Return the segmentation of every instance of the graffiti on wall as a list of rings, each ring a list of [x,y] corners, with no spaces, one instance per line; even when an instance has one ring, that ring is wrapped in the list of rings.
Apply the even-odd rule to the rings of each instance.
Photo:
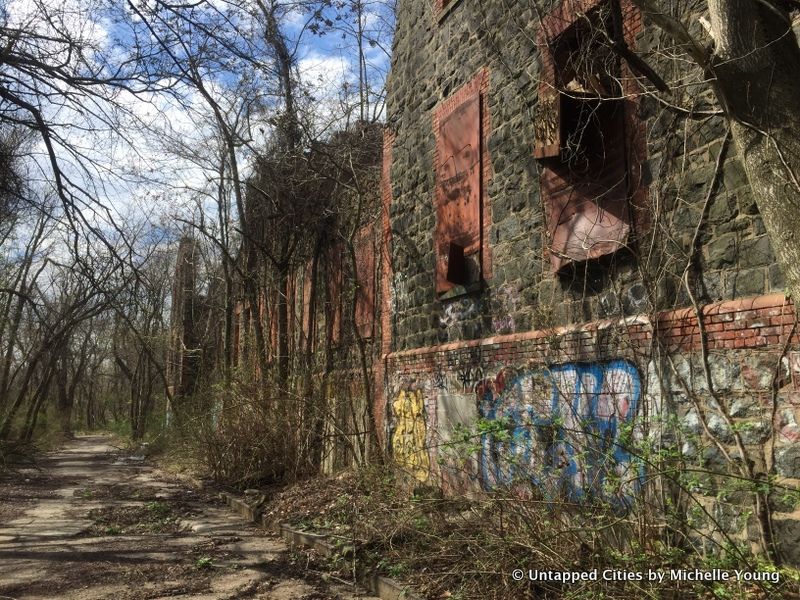
[[[537,486],[548,499],[565,498],[576,501],[591,497],[604,497],[617,506],[629,506],[642,482],[643,469],[629,451],[634,421],[641,395],[640,377],[634,365],[627,361],[618,360],[603,364],[569,363],[544,369],[518,372],[512,369],[504,369],[493,379],[484,379],[475,386],[479,413],[488,426],[482,437],[480,456],[481,478],[486,488],[528,480]]]
[[[440,390],[447,391],[448,387],[447,376],[441,365],[435,365],[431,374],[431,385],[434,390]]]
[[[479,346],[464,349],[447,355],[447,367],[448,371],[454,374],[464,392],[473,389],[474,385],[483,380],[484,376],[483,366],[482,350]]]
[[[396,463],[408,471],[416,479],[422,482],[428,478],[430,466],[430,461],[426,445],[426,431],[424,398],[422,390],[400,390],[392,405],[395,422],[395,427],[392,437],[392,447]]]
[[[500,334],[516,332],[516,323],[513,315],[517,310],[520,304],[520,295],[517,287],[510,284],[505,284],[498,289],[493,299],[493,307],[492,328],[494,332]]]
[[[460,323],[479,316],[481,309],[480,300],[470,297],[465,297],[450,302],[444,306],[440,320],[440,325],[445,328],[453,327]]]

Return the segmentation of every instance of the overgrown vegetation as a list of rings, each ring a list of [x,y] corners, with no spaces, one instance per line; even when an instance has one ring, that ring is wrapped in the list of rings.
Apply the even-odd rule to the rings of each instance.
[[[386,44],[391,37],[392,6],[370,16],[361,1],[298,6],[275,2],[181,5],[128,3],[125,13],[93,13],[125,27],[129,49],[115,41],[107,55],[99,41],[63,29],[54,40],[40,31],[70,14],[38,4],[27,28],[0,11],[0,232],[0,467],[81,428],[114,430],[177,457],[221,485],[241,489],[282,484],[357,465],[358,473],[324,483],[303,483],[271,504],[272,513],[329,533],[360,560],[438,597],[685,597],[750,598],[798,595],[797,573],[781,567],[772,515],[798,509],[800,494],[776,475],[773,429],[793,328],[773,369],[766,407],[749,421],[736,421],[725,390],[715,378],[701,305],[723,294],[704,278],[702,248],[734,140],[747,171],[734,199],[748,215],[724,232],[771,230],[794,289],[797,248],[778,233],[795,220],[775,198],[797,198],[797,137],[789,127],[779,130],[788,160],[768,130],[773,121],[796,123],[796,81],[775,67],[777,51],[793,66],[800,57],[786,6],[760,2],[773,16],[723,10],[712,0],[712,23],[691,37],[677,6],[667,10],[636,0],[672,40],[658,39],[650,66],[623,44],[617,1],[586,21],[587,45],[565,63],[567,96],[586,101],[597,84],[608,89],[586,104],[595,119],[602,103],[629,101],[619,80],[623,58],[642,87],[641,112],[658,112],[664,144],[649,185],[652,221],[632,246],[603,261],[576,264],[557,279],[583,320],[596,289],[606,288],[611,317],[623,315],[619,280],[642,281],[640,313],[656,324],[661,309],[689,306],[702,339],[693,362],[662,348],[655,334],[648,352],[635,355],[643,367],[655,363],[650,392],[669,378],[673,389],[661,396],[663,412],[643,413],[638,424],[620,424],[617,439],[571,450],[602,465],[604,481],[578,502],[555,475],[548,486],[530,484],[533,474],[515,452],[521,436],[537,436],[550,457],[567,436],[585,433],[567,426],[564,416],[515,428],[509,417],[483,418],[452,431],[443,462],[456,474],[425,487],[408,486],[407,472],[374,466],[383,461],[374,412],[378,405],[381,324],[362,317],[375,314],[376,274],[389,265],[401,272],[427,260],[406,230],[414,230],[406,215],[395,215],[398,243],[413,247],[396,263],[388,248],[378,200],[383,141],[381,77],[367,61],[368,48]],[[81,116],[81,127],[111,127],[130,110],[118,102],[119,89],[136,96],[164,94],[204,127],[201,139],[188,142],[168,128],[145,127],[166,153],[189,161],[206,178],[168,218],[115,209],[97,197],[106,180],[73,181],[61,153],[92,174],[104,171],[58,133],[58,110]],[[296,9],[314,34],[335,32],[352,41],[359,76],[341,83],[341,105],[326,115],[301,75],[288,26]],[[515,568],[527,571],[668,572],[672,569],[739,569],[764,574],[763,581],[694,582],[601,580],[568,585],[512,581]],[[99,533],[174,532],[178,521],[155,501],[132,510],[93,514]],[[727,33],[752,21],[770,25],[743,51],[761,62],[746,66],[760,84],[754,106],[739,106],[740,82],[727,65],[736,61]],[[708,181],[689,180],[686,151],[696,123],[712,123],[696,153],[713,154]],[[582,115],[568,137],[560,168],[579,170],[587,117]],[[644,474],[641,491],[614,470],[613,452],[624,445]],[[474,463],[488,445],[497,448],[497,461],[511,476],[499,486]],[[29,131],[37,132],[51,165],[44,184],[30,173],[39,169]],[[550,329],[558,306],[545,306],[526,316],[531,328]],[[776,104],[762,94],[774,72],[783,92]],[[764,441],[744,442],[764,422],[772,433]],[[386,29],[366,31],[367,16],[386,18]],[[703,188],[702,206],[685,199],[687,187]],[[605,350],[635,353],[623,340],[612,339]],[[417,306],[431,305],[422,291],[405,290]],[[676,219],[690,220],[692,235],[676,234]],[[770,195],[773,166],[780,172],[781,189]],[[692,415],[694,431],[682,426],[676,414]],[[666,65],[674,76],[667,82],[653,71]],[[717,31],[718,47],[708,46],[705,31]],[[211,558],[200,556],[196,568],[212,567]],[[519,38],[529,34],[530,18],[520,25]],[[494,58],[504,64],[503,48],[491,48]],[[431,316],[414,325],[417,339]],[[661,95],[670,84],[676,92],[667,102]],[[419,229],[432,230],[427,212]],[[353,566],[343,551],[342,568]]]
[[[277,522],[288,522],[299,528],[328,533],[329,539],[342,549],[334,563],[344,574],[352,572],[355,562],[410,584],[430,598],[496,599],[517,598],[794,598],[800,591],[800,573],[790,568],[776,568],[741,547],[724,554],[706,554],[690,545],[671,544],[659,522],[650,522],[639,513],[621,516],[604,505],[553,504],[529,491],[525,494],[500,491],[480,496],[442,497],[435,488],[408,487],[389,469],[370,469],[338,478],[307,483],[276,493],[264,513]],[[569,583],[527,581],[528,571],[597,573],[597,580]],[[690,572],[696,568],[706,573],[718,569],[731,573],[731,581],[678,581],[670,571]],[[759,581],[735,580],[736,571],[758,574]],[[665,574],[663,580],[646,581],[649,572]],[[523,569],[525,581],[516,581],[512,575],[516,569]],[[638,573],[644,580],[634,580]]]
[[[75,6],[13,5],[0,9],[0,34],[5,50],[0,88],[0,438],[4,455],[57,429],[66,437],[76,430],[117,429],[137,440],[160,435],[167,422],[177,425],[178,436],[197,433],[208,442],[207,462],[215,475],[233,483],[283,476],[283,471],[310,472],[322,461],[322,387],[330,385],[329,377],[313,378],[312,372],[330,372],[337,357],[331,349],[322,365],[312,364],[311,345],[331,337],[317,331],[329,325],[303,322],[303,295],[317,307],[328,302],[318,282],[336,271],[353,272],[356,236],[374,217],[382,131],[384,60],[393,25],[393,8],[383,2],[289,5],[279,2],[230,3],[223,12],[211,2],[194,6],[148,5],[105,6],[77,0]],[[347,43],[358,66],[358,77],[333,83],[335,99],[313,98],[317,84],[298,69],[297,45],[333,32]],[[151,168],[127,163],[113,151],[89,149],[70,132],[106,133],[134,157],[153,145],[158,163],[169,157],[198,170],[201,182],[183,185],[168,171],[154,177]],[[236,459],[246,454],[244,441],[236,453],[214,449],[255,419],[278,452],[237,471]],[[175,109],[192,121],[192,131],[175,131],[170,123],[146,122],[134,107],[140,101],[160,114]],[[196,418],[201,410],[214,411],[220,430]],[[340,291],[352,298],[359,288],[347,274]],[[181,199],[155,209],[150,202],[175,195]],[[277,455],[291,463],[266,474]],[[102,39],[89,33],[113,25],[114,32]],[[294,30],[294,14],[307,18],[306,28]],[[362,376],[369,367],[362,343],[360,354]],[[41,142],[46,161],[36,162]],[[284,432],[309,431],[293,438]]]

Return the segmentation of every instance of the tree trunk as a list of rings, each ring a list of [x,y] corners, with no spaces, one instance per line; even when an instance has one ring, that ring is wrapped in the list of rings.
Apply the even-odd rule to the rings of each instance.
[[[286,293],[288,288],[289,274],[288,264],[282,264],[279,269],[278,278],[279,291],[277,307],[278,329],[278,382],[279,390],[284,393],[288,390],[289,366],[289,330],[288,307]]]
[[[713,71],[717,78],[716,90],[718,97],[730,120],[733,137],[777,259],[784,273],[787,293],[796,299],[800,297],[800,137],[800,49],[787,15],[773,3],[767,5],[747,0],[708,0],[709,9],[716,46]]]
[[[29,409],[25,419],[25,423],[22,432],[18,437],[27,443],[32,440],[40,410],[49,393],[54,372],[49,366],[44,366],[42,373],[42,379],[30,401]]]
[[[68,381],[69,371],[63,358],[59,362],[57,369],[57,411],[61,431],[64,436],[69,438],[72,437],[72,425],[71,421],[72,415],[73,399],[69,394],[69,388]]]

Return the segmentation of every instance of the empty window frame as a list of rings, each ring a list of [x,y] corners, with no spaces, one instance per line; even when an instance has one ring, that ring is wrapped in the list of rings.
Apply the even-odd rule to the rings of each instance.
[[[625,246],[630,232],[630,205],[629,156],[626,131],[626,107],[620,75],[622,71],[618,57],[611,50],[611,39],[615,36],[608,2],[603,2],[586,11],[571,15],[561,7],[558,12],[558,33],[549,40],[549,50],[543,57],[544,68],[535,125],[536,133],[535,157],[543,161],[541,188],[546,217],[552,271],[557,272],[571,264],[610,254]]]

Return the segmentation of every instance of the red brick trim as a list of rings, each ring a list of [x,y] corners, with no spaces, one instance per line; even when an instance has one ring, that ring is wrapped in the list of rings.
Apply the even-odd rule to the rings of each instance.
[[[720,302],[708,305],[702,308],[703,318],[709,349],[721,349],[754,348],[784,344],[794,322],[795,314],[793,302],[782,294],[772,294],[759,297]],[[660,314],[657,323],[658,335],[669,347],[700,348],[700,332],[694,309],[681,309]],[[795,332],[791,343],[797,343],[799,333]]]
[[[434,0],[432,9],[435,22],[440,23],[461,0]]]
[[[560,344],[560,353],[571,359],[576,359],[572,352],[582,356],[590,354],[598,333],[609,329],[623,332],[630,350],[646,351],[649,347],[655,331],[658,338],[667,348],[690,351],[700,349],[700,332],[694,309],[687,308],[662,312],[653,321],[646,314],[617,320],[603,320],[548,329],[490,337],[478,340],[451,343],[396,352],[383,356],[390,361],[423,360],[436,354],[471,348],[494,348],[497,356],[524,354],[519,348],[526,344],[525,355],[540,353],[544,356],[552,354],[551,346],[554,340],[568,338],[566,345]],[[729,349],[779,347],[786,343],[795,319],[793,302],[780,293],[763,296],[715,303],[701,308],[709,349]],[[791,340],[791,344],[800,344],[800,332],[795,331]]]
[[[488,104],[488,95],[490,75],[488,68],[482,68],[464,85],[436,106],[433,111],[432,125],[435,138],[433,158],[434,169],[439,165],[439,125],[441,120],[451,113],[466,100],[478,93],[480,94],[481,110],[481,193],[482,225],[481,258],[482,275],[484,280],[492,279],[492,258],[490,246],[491,214],[491,208],[488,193],[488,187],[492,174],[491,160],[488,149],[488,144],[491,128],[491,122]],[[438,186],[434,185],[433,196],[434,208],[437,202],[436,194]],[[434,239],[434,253],[436,250],[436,243]]]
[[[386,370],[386,357],[391,350],[391,317],[390,294],[392,269],[391,264],[391,244],[392,238],[390,214],[392,199],[391,173],[393,145],[397,134],[388,129],[384,129],[382,167],[380,187],[382,212],[381,217],[380,262],[381,267],[380,293],[380,305],[379,309],[381,337],[380,343],[381,355],[380,359],[375,361],[374,373],[375,377],[373,390],[374,398],[373,412],[378,440],[381,448],[385,447],[385,434],[384,427],[386,422],[385,415],[386,403],[384,395],[384,381]]]

